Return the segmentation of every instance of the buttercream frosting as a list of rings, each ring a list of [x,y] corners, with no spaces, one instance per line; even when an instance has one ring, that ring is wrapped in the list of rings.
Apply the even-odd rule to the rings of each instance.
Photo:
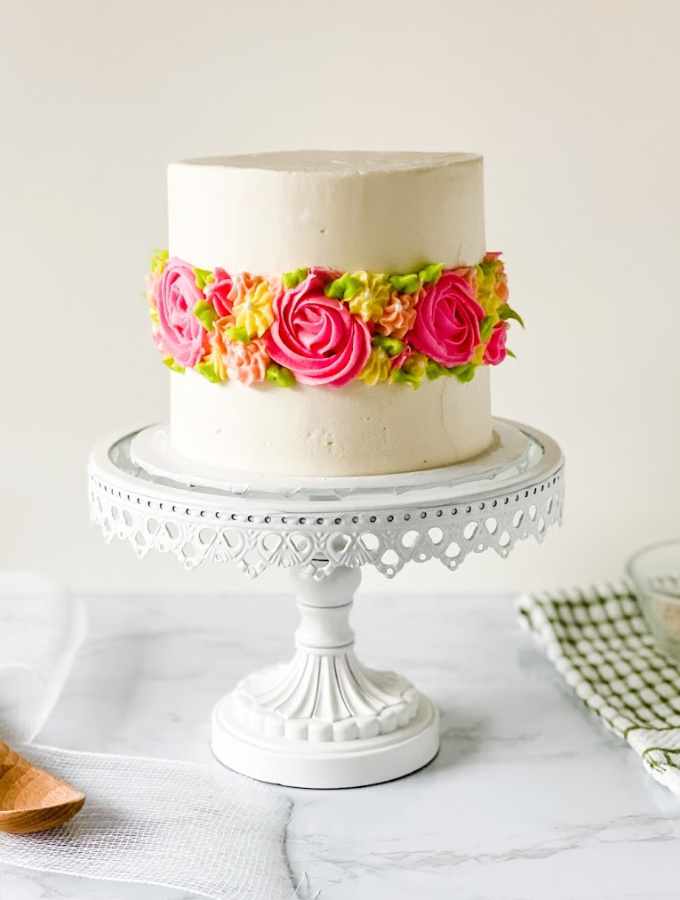
[[[269,382],[248,386],[233,380],[213,385],[190,370],[182,374],[171,373],[171,444],[181,454],[200,463],[236,471],[289,475],[335,476],[384,474],[453,464],[481,453],[492,441],[489,387],[489,368],[483,367],[472,382],[464,385],[456,379],[425,380],[417,392],[407,384],[366,384],[357,380],[334,390],[299,384],[284,390]]]
[[[312,265],[343,271],[412,272],[426,262],[443,262],[447,268],[479,263],[485,252],[482,167],[482,156],[466,153],[388,153],[303,151],[193,160],[171,164],[168,171],[169,253],[209,270],[219,265],[232,272],[281,273]]]

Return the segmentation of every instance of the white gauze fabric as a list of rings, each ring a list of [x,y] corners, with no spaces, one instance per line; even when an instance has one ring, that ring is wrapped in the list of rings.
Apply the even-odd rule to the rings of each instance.
[[[31,741],[46,721],[60,693],[86,631],[84,607],[81,602],[69,596],[51,581],[37,574],[25,572],[0,572],[0,737],[8,743]]]
[[[187,762],[67,751],[23,742],[37,733],[55,703],[86,629],[82,605],[41,577],[22,573],[1,573],[0,578],[0,736],[30,761],[67,781],[88,796],[84,809],[67,824],[47,832],[25,835],[0,834],[0,862],[33,869],[107,880],[154,884],[220,900],[289,900],[297,896],[292,884],[282,844],[291,804],[273,789],[216,766],[212,768]]]

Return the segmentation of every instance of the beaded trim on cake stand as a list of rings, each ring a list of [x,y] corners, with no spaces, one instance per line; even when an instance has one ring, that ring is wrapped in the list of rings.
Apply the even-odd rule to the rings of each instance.
[[[345,479],[256,479],[202,470],[192,477],[183,460],[171,452],[161,425],[99,443],[92,452],[89,469],[91,513],[107,539],[127,539],[140,557],[152,550],[174,553],[188,569],[207,559],[235,562],[251,578],[270,566],[290,569],[301,618],[293,661],[249,675],[215,706],[212,751],[228,767],[264,781],[302,787],[331,788],[367,785],[394,779],[424,766],[435,756],[440,742],[437,708],[402,676],[365,667],[354,654],[354,635],[348,620],[362,566],[371,565],[391,578],[407,563],[438,559],[453,570],[470,554],[491,548],[506,557],[517,541],[533,536],[541,541],[548,527],[561,519],[563,491],[563,457],[556,443],[538,430],[496,419],[493,449],[469,463],[420,473]]]

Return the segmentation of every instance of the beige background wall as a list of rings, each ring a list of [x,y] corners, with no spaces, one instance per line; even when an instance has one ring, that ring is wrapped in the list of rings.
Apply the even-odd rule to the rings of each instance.
[[[165,245],[165,165],[186,156],[297,147],[482,151],[486,158],[488,247],[505,250],[514,302],[526,318],[527,332],[512,335],[517,357],[494,374],[495,412],[539,425],[562,441],[569,463],[565,527],[542,546],[526,544],[507,563],[488,556],[473,558],[455,577],[436,564],[412,567],[393,583],[369,572],[365,584],[382,590],[537,588],[616,577],[627,554],[643,542],[680,532],[679,175],[680,4],[675,2],[491,2],[271,0],[95,3],[90,0],[2,0],[0,38],[0,250],[1,256],[0,565],[38,567],[84,590],[270,589],[278,583],[272,574],[251,585],[228,567],[209,566],[189,576],[166,556],[138,561],[122,543],[107,549],[88,521],[84,468],[88,447],[102,434],[165,416],[167,378],[149,338],[141,287],[149,247]]]

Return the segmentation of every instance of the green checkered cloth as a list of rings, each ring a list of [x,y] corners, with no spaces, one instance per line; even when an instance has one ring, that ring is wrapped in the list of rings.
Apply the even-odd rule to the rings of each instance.
[[[641,758],[644,765],[654,778],[680,796],[680,668],[658,649],[640,610],[636,597],[627,586],[560,594],[521,597],[517,604],[520,619],[579,698],[614,732],[625,739]]]

